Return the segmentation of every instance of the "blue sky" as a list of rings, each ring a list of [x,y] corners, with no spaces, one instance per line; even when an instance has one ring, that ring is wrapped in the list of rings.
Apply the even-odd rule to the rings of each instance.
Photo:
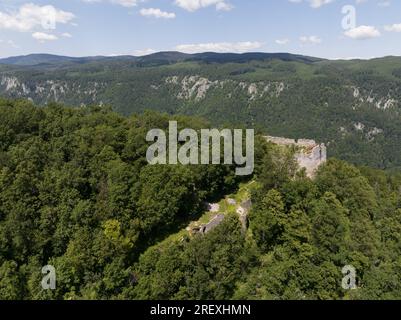
[[[328,58],[367,58],[391,55],[401,55],[401,1],[397,0],[29,0],[0,0],[0,57],[19,55],[33,53],[47,53],[74,56],[109,55],[129,54],[140,55],[156,51],[177,50],[190,53],[204,51],[229,52],[288,52]]]

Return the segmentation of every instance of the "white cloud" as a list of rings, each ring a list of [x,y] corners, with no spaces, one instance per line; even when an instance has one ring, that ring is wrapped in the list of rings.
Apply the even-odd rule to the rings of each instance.
[[[64,33],[62,33],[61,36],[67,38],[72,38],[72,35],[70,33],[66,32]]]
[[[36,32],[32,34],[32,37],[37,40],[38,40],[43,43],[43,42],[48,41],[53,41],[58,39],[58,37],[54,35],[42,32]]]
[[[135,50],[134,53],[135,56],[144,56],[149,55],[157,52],[156,51],[156,50],[148,48],[149,49],[139,50]]]
[[[111,0],[112,3],[120,5],[126,7],[132,7],[136,6],[139,1],[135,0]]]
[[[378,30],[373,26],[367,26],[363,25],[349,30],[344,33],[346,36],[352,39],[358,40],[362,40],[379,37],[381,34],[379,30]]]
[[[15,42],[11,40],[6,40],[8,41],[2,40],[0,38],[0,44],[6,44],[11,47],[14,48],[19,48],[19,46],[15,44]]]
[[[188,11],[193,12],[205,7],[214,6],[216,7],[216,10],[228,11],[232,9],[234,7],[226,1],[224,0],[175,0],[175,4],[180,7]]]
[[[7,43],[8,44],[13,48],[21,48],[12,40],[8,40]]]
[[[284,39],[278,39],[274,42],[276,42],[276,44],[281,45],[285,45],[289,43],[290,42],[288,38],[287,40],[286,38]]]
[[[307,1],[309,3],[312,8],[319,8],[334,1],[335,0],[304,0]],[[302,0],[289,0],[290,2],[295,3],[300,3],[304,1]]]
[[[322,6],[330,3],[334,1],[332,0],[310,0],[309,3],[310,1],[310,6],[313,8],[318,8]]]
[[[144,2],[141,0],[105,0],[113,4],[122,5],[120,6],[129,7],[135,7],[140,2]],[[91,3],[96,3],[104,1],[102,0],[83,0],[84,2]]]
[[[391,1],[389,0],[378,0],[377,5],[380,7],[387,7],[391,5]],[[356,4],[360,4],[368,2],[368,0],[356,0]]]
[[[160,18],[169,19],[173,19],[176,17],[175,13],[164,12],[157,8],[150,8],[146,9],[144,8],[140,10],[140,14],[143,16],[148,17]]]
[[[252,51],[260,48],[264,45],[259,42],[238,42],[234,43],[226,42],[222,42],[218,43],[212,43],[190,44],[184,44],[176,46],[175,50],[187,53],[211,52],[228,53],[226,52],[242,53]]]
[[[233,9],[235,7],[232,4],[228,3],[222,1],[222,2],[217,3],[216,6],[216,10],[221,11],[229,11]]]
[[[396,24],[390,25],[385,26],[384,29],[389,32],[401,32],[401,22],[400,24]]]
[[[136,50],[133,52],[126,53],[128,52],[122,53],[123,52],[117,53],[107,54],[106,56],[110,57],[127,56],[136,56],[136,57],[149,55],[157,52],[156,50],[149,48],[146,49]]]
[[[54,29],[57,23],[66,24],[75,17],[73,13],[60,10],[50,5],[43,6],[39,6],[32,3],[28,3],[21,6],[18,11],[5,13],[0,11],[0,29],[8,29],[23,32],[27,32],[39,27],[46,29]]]
[[[300,39],[301,43],[304,44],[319,44],[323,41],[318,37],[313,35],[309,36],[301,36]]]
[[[383,7],[388,7],[392,4],[391,3],[390,1],[380,1],[378,4],[378,6]]]

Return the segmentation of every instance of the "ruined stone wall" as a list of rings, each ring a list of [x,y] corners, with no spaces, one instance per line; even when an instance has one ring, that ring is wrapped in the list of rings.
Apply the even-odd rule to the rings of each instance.
[[[267,136],[266,138],[268,142],[271,142],[275,144],[282,145],[292,145],[296,144],[296,141],[293,139],[289,139],[281,137],[277,137]]]
[[[310,149],[304,149],[297,153],[295,156],[301,168],[305,168],[307,173],[308,177],[314,177],[316,171],[321,165],[327,161],[327,150],[325,144],[316,144]]]
[[[317,144],[314,140],[302,139],[297,140],[284,138],[280,137],[273,137],[270,136],[266,137],[266,140],[275,144],[285,146],[289,146],[293,145],[297,147],[298,151],[295,156],[300,168],[305,168],[308,177],[313,178],[319,166],[327,161],[327,149],[325,144]]]

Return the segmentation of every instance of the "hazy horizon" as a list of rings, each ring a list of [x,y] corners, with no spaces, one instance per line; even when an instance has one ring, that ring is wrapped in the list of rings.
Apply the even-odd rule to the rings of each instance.
[[[178,51],[188,53],[211,52],[225,53],[264,52],[285,52],[329,59],[371,58],[401,55],[401,20],[398,13],[401,9],[401,2],[385,0],[299,0],[269,1],[255,0],[251,1],[231,0],[163,0],[73,0],[69,1],[53,0],[0,0],[0,56],[5,57],[24,55],[34,52],[42,52],[73,57],[126,55],[139,56],[162,51]]]
[[[387,55],[371,57],[346,57],[332,58],[328,58],[317,56],[303,55],[305,54],[291,52],[279,51],[281,52],[253,51],[240,53],[236,52],[220,52],[208,51],[193,53],[187,53],[179,51],[163,50],[147,54],[140,55],[128,54],[105,55],[99,54],[87,56],[85,55],[65,55],[53,53],[45,52],[35,52],[24,54],[19,55],[3,56],[5,57],[0,56],[0,60],[19,57],[24,57],[38,55],[45,55],[62,57],[75,58],[80,58],[103,57],[107,58],[130,57],[135,57],[137,58],[149,56],[156,54],[165,53],[178,53],[191,55],[211,53],[216,54],[235,54],[239,55],[246,54],[288,54],[302,56],[307,56],[320,59],[327,60],[367,60],[380,59],[392,57],[401,58],[401,55]]]

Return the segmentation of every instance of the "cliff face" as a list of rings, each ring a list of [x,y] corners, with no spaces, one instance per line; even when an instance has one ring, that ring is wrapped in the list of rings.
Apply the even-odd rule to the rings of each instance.
[[[293,146],[297,147],[297,151],[295,156],[300,168],[305,168],[308,177],[313,178],[315,175],[316,171],[321,165],[327,161],[327,149],[325,144],[319,144],[312,140],[301,139],[297,140],[292,139],[288,139],[280,137],[273,137],[269,136],[265,138],[270,142],[278,145],[285,146]]]

